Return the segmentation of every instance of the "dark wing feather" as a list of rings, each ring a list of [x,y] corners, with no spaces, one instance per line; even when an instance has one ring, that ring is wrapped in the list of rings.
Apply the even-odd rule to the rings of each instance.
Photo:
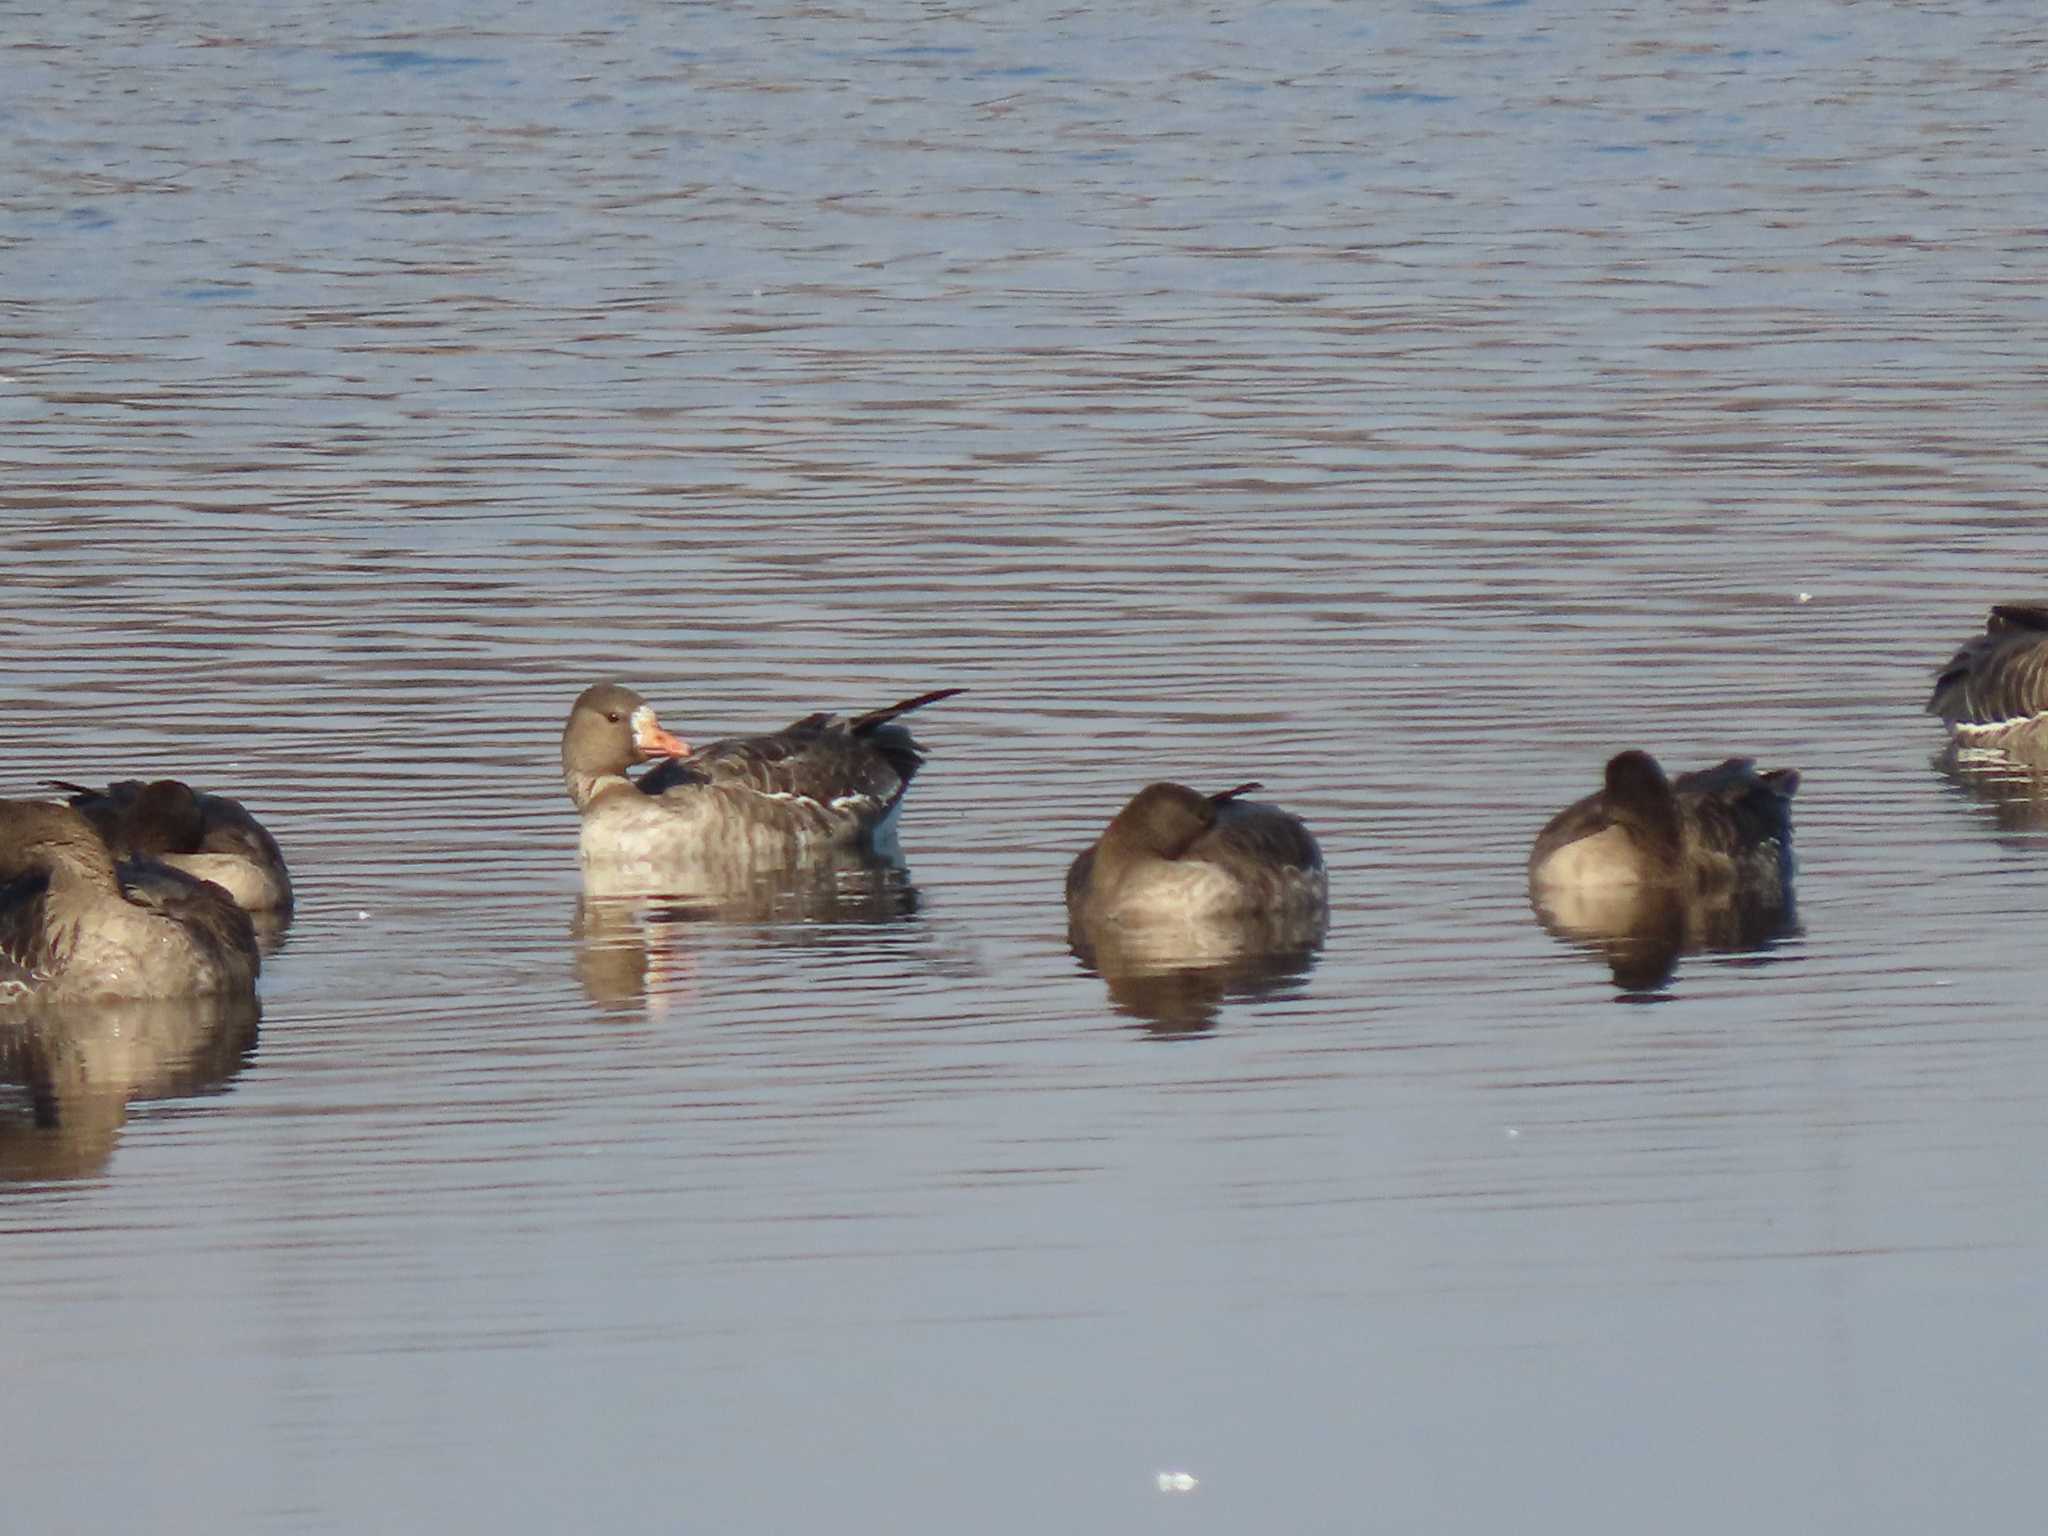
[[[1212,804],[1219,807],[1244,795],[1264,789],[1262,782],[1250,781],[1213,794],[1208,797]]]
[[[850,733],[883,759],[900,782],[899,797],[923,765],[927,754],[906,727],[895,723],[899,716],[962,693],[963,688],[946,688],[925,693],[858,717],[848,727]]]
[[[870,799],[884,807],[901,794],[906,784],[882,757],[864,748],[839,724],[827,729],[715,742],[687,757],[662,761],[637,781],[644,792],[660,795],[680,790],[724,789],[813,802],[822,806],[852,796]]]
[[[1755,760],[1750,758],[1730,758],[1712,767],[1681,774],[1673,781],[1673,788],[1680,796],[1708,797],[1743,793],[1761,782],[1755,767]]]
[[[66,781],[50,780],[48,786],[66,795],[69,804],[87,818],[116,857],[130,857],[140,851],[134,844],[133,813],[141,785],[139,781],[117,781],[100,790]],[[147,851],[168,851],[158,848]]]
[[[848,727],[857,735],[866,734],[902,715],[965,692],[965,688],[954,687],[930,691],[856,717]]]
[[[679,790],[717,788],[812,802],[820,806],[868,804],[879,814],[899,800],[925,759],[922,750],[896,718],[924,705],[963,691],[945,688],[846,721],[828,713],[808,715],[775,734],[717,741],[686,757],[661,761],[636,781],[644,792],[657,795]]]
[[[1715,767],[1680,776],[1674,783],[1694,846],[1746,863],[1750,856],[1771,854],[1759,874],[1773,872],[1791,843],[1790,801],[1799,784],[1794,770],[1774,770],[1766,775],[1758,773],[1752,759],[1733,758]]]
[[[148,784],[135,780],[113,782],[101,791],[61,781],[47,781],[68,796],[70,805],[90,821],[116,859],[199,852],[204,829],[200,797],[180,781],[166,780]]]
[[[1324,863],[1318,846],[1301,820],[1268,804],[1229,799],[1219,806],[1216,822],[1190,848],[1188,856],[1234,863],[1248,863],[1260,868],[1289,868],[1313,875]]]
[[[2048,605],[2028,603],[2005,603],[1992,606],[1986,629],[1992,633],[2025,631],[2048,634]]]
[[[148,859],[136,859],[121,863],[117,872],[123,896],[134,905],[150,909],[181,924],[220,956],[223,966],[232,971],[247,968],[243,981],[252,982],[260,967],[260,954],[251,918],[219,886]]]

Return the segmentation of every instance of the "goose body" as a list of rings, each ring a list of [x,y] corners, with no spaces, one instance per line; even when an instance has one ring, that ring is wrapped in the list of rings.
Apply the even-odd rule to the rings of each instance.
[[[68,795],[70,805],[97,828],[117,860],[148,859],[220,886],[247,912],[288,913],[294,899],[289,874],[277,841],[238,801],[222,796],[198,792],[179,780],[117,781],[100,790],[55,780],[50,786]]]
[[[1790,803],[1799,783],[1794,770],[1757,771],[1751,759],[1735,759],[1670,780],[1650,754],[1627,750],[1608,761],[1602,789],[1559,812],[1539,833],[1527,864],[1532,890],[1551,899],[1595,889],[1637,887],[1703,892],[1732,888],[1780,892],[1792,873]]]
[[[579,851],[587,885],[601,892],[662,891],[684,884],[718,886],[798,861],[814,850],[887,846],[902,799],[926,756],[898,717],[963,690],[941,689],[848,719],[823,712],[804,717],[776,733],[718,741],[695,750],[663,728],[650,704],[622,684],[600,684],[586,690],[575,703],[564,731],[561,751],[565,785],[581,816]],[[631,763],[661,759],[637,780],[626,774]]]
[[[1966,640],[1939,673],[1926,710],[1942,719],[1958,746],[1995,748],[2022,755],[2048,756],[2048,605],[2002,604],[1992,607],[1983,632]]]
[[[117,863],[97,828],[83,815],[67,806],[33,801],[0,801],[0,998],[12,1002],[250,994],[261,962],[249,917],[220,887],[145,858]]]
[[[1288,922],[1321,915],[1327,908],[1327,874],[1319,847],[1301,820],[1274,806],[1240,798],[1260,786],[1252,783],[1209,796],[1168,781],[1145,787],[1115,816],[1096,842],[1074,860],[1066,880],[1067,905],[1073,923],[1084,927],[1101,923],[1203,923],[1234,919]]]

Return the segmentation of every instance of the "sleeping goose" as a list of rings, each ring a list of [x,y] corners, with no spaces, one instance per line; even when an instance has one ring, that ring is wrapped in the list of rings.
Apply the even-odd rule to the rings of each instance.
[[[1073,861],[1065,885],[1071,922],[1084,928],[1099,923],[1205,923],[1233,919],[1286,923],[1320,916],[1327,907],[1327,877],[1321,851],[1302,821],[1274,806],[1241,798],[1262,786],[1253,782],[1208,796],[1177,783],[1159,782],[1142,789],[1111,821],[1098,840]]]
[[[98,829],[117,859],[146,858],[219,885],[246,911],[288,913],[294,899],[289,874],[276,840],[237,800],[196,791],[181,781],[165,779],[146,783],[134,780],[118,781],[100,790],[62,781],[48,781]]]
[[[225,892],[212,884],[150,860],[136,859],[119,865],[94,824],[70,807],[47,802],[0,800],[0,994],[12,1001],[59,1001],[250,993],[260,964],[251,920]]]
[[[653,708],[632,689],[608,682],[590,687],[575,701],[562,737],[562,765],[568,792],[581,815],[580,855],[587,883],[610,892],[671,890],[679,873],[699,879],[707,869],[743,872],[800,860],[811,849],[888,845],[902,798],[926,757],[899,717],[964,690],[939,689],[851,718],[813,713],[772,734],[723,740],[695,749],[663,728]],[[626,775],[631,763],[661,759],[636,781]]]
[[[1606,766],[1603,788],[1557,813],[1539,833],[1527,864],[1532,891],[1538,894],[1633,886],[1702,892],[1734,887],[1765,893],[1781,891],[1792,875],[1790,802],[1800,779],[1794,769],[1758,773],[1751,759],[1735,759],[1670,780],[1650,754],[1631,750],[1616,754]]]
[[[2048,605],[2000,604],[1991,608],[1983,633],[1966,640],[1938,675],[1926,710],[1944,720],[1957,746],[1998,748],[2019,755],[2048,758]]]

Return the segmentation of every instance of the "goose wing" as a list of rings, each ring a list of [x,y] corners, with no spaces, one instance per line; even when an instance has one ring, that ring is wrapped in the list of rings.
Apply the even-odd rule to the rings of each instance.
[[[835,815],[881,816],[900,798],[925,760],[923,751],[897,717],[962,691],[956,687],[924,694],[848,720],[830,713],[809,714],[774,734],[717,741],[685,757],[663,760],[637,781],[643,792],[656,795],[712,789],[810,804]]]
[[[1228,797],[1218,804],[1215,824],[1189,849],[1189,856],[1231,862],[1247,869],[1295,872],[1311,876],[1324,867],[1320,848],[1301,819],[1270,805]],[[1227,792],[1233,796],[1244,791]]]
[[[1731,758],[1714,767],[1680,775],[1673,786],[1701,844],[1720,853],[1735,854],[1773,843],[1788,847],[1791,838],[1790,803],[1800,779],[1795,770],[1783,769],[1759,772],[1751,758]]]
[[[252,920],[221,887],[152,860],[136,859],[123,862],[117,871],[122,894],[130,903],[178,923],[201,944],[216,954],[225,968],[234,971],[246,970],[246,979],[253,980],[260,967],[260,955]]]
[[[1987,725],[2024,720],[2048,711],[2048,605],[2002,604],[1993,606],[1983,633],[1967,640],[1939,672],[1926,710],[1952,725]]]

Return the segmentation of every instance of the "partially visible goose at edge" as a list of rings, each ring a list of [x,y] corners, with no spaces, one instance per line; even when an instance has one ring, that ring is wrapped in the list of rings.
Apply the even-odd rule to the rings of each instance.
[[[1207,796],[1177,783],[1161,782],[1144,787],[1111,821],[1098,840],[1074,860],[1065,883],[1068,908],[1074,924],[1189,922],[1248,919],[1279,923],[1320,917],[1327,910],[1327,875],[1321,851],[1301,820],[1275,806],[1240,798],[1262,786],[1253,782]]]
[[[247,912],[288,914],[293,902],[292,884],[276,838],[235,799],[196,791],[182,781],[166,779],[153,781],[121,780],[99,790],[63,781],[50,781],[100,832],[117,859],[147,858],[220,886]]]
[[[2048,761],[2048,605],[2016,604],[1993,605],[1981,634],[1968,639],[1940,671],[1926,710],[1942,719],[1959,748],[1993,748]]]
[[[250,918],[219,886],[142,858],[118,866],[101,834],[83,815],[67,806],[45,802],[0,800],[0,1000],[20,1002],[250,993],[261,963]]]
[[[925,752],[898,717],[964,691],[958,688],[939,689],[848,719],[824,712],[807,716],[772,734],[723,740],[695,749],[663,728],[653,708],[632,689],[610,682],[591,686],[576,700],[564,730],[561,752],[565,784],[581,816],[580,855],[587,883],[618,890],[665,890],[676,876],[743,875],[766,864],[801,859],[808,850],[835,847],[869,848],[889,845],[903,795],[925,761]],[[662,758],[636,781],[626,774],[630,764]]]
[[[1792,874],[1790,802],[1800,783],[1796,770],[1757,771],[1751,759],[1731,758],[1715,767],[1669,778],[1650,754],[1632,750],[1617,754],[1606,765],[1603,788],[1557,813],[1538,834],[1528,865],[1532,889],[1539,891],[1592,887],[1641,886],[1708,892],[1735,886],[1765,892],[1783,888]]]

